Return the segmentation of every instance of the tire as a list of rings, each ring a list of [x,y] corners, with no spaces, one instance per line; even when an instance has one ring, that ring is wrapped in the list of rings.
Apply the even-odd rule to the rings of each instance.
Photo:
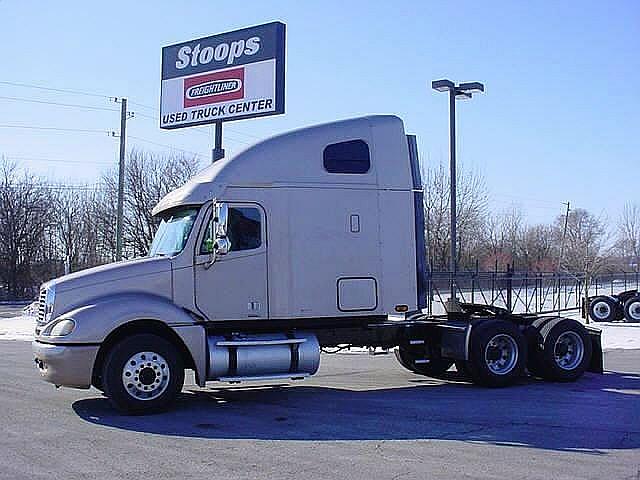
[[[516,325],[503,320],[487,320],[472,328],[469,357],[467,364],[468,370],[473,382],[479,385],[490,387],[502,387],[512,384],[523,375],[527,356],[527,345],[524,336]]]
[[[619,307],[617,303],[613,298],[606,296],[598,296],[591,301],[589,307],[589,315],[592,320],[596,322],[613,322],[616,318],[616,313]]]
[[[442,377],[447,370],[453,365],[454,361],[452,360],[441,358],[434,358],[430,359],[429,363],[415,363],[415,361],[421,358],[424,358],[424,355],[420,355],[404,347],[398,347],[393,350],[397,360],[402,366],[411,372],[426,376],[437,378]]]
[[[152,334],[138,334],[124,339],[112,347],[105,359],[102,376],[104,392],[115,409],[125,414],[144,414],[158,412],[168,407],[175,399],[183,387],[184,379],[184,367],[182,358],[176,347],[166,339]]]
[[[560,317],[551,319],[546,318],[534,321],[533,326],[537,331],[537,342],[531,353],[530,364],[533,368],[529,368],[530,372],[536,376],[552,381],[573,381],[581,377],[590,364],[592,353],[592,346],[590,337],[583,325],[575,320]]]
[[[624,318],[626,322],[640,322],[640,294],[627,300],[624,305]]]

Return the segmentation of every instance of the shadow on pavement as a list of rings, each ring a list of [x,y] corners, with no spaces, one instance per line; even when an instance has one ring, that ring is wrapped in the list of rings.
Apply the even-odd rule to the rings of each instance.
[[[415,382],[402,387],[359,391],[318,386],[277,385],[184,390],[172,411],[146,416],[123,416],[116,413],[105,398],[89,398],[76,401],[72,407],[82,419],[97,425],[161,435],[215,439],[304,440],[325,441],[344,440],[453,440],[574,451],[597,454],[606,449],[630,449],[640,447],[640,376],[635,374],[607,373],[603,375],[588,374],[575,384],[556,384],[528,379],[518,386],[502,389],[482,389],[465,383]]]

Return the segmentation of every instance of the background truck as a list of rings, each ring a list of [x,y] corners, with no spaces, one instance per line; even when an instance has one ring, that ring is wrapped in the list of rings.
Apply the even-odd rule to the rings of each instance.
[[[596,322],[609,322],[621,320],[628,322],[640,322],[640,293],[634,289],[621,292],[617,294],[592,296],[588,298],[589,305],[589,309],[588,313],[591,319]]]
[[[116,408],[124,412],[150,412],[167,406],[182,389],[185,369],[192,369],[200,387],[208,381],[234,382],[274,379],[302,379],[317,372],[322,348],[343,345],[394,348],[402,366],[421,375],[440,376],[455,363],[475,383],[492,387],[509,385],[526,371],[549,380],[575,380],[587,370],[602,372],[600,332],[567,318],[511,314],[504,309],[462,304],[460,311],[441,316],[427,316],[420,311],[427,305],[423,199],[415,136],[406,136],[402,120],[393,116],[370,116],[301,129],[265,140],[231,158],[215,162],[182,187],[166,195],[153,210],[161,221],[148,257],[89,269],[50,281],[41,288],[34,349],[36,363],[44,379],[57,385],[87,388],[92,385],[103,391]]]

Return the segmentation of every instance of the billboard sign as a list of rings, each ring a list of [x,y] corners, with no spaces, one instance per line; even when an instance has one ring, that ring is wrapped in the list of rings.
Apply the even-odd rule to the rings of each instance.
[[[162,49],[161,111],[160,128],[170,129],[284,113],[284,85],[285,25],[279,21],[168,46]]]

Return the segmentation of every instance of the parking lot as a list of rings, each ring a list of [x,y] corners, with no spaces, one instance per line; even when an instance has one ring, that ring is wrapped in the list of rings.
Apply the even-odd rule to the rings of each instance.
[[[308,381],[289,384],[196,387],[189,383],[172,412],[142,417],[123,417],[115,413],[99,392],[56,388],[38,379],[28,342],[1,341],[0,384],[0,431],[0,477],[5,478],[222,478],[348,478],[353,479],[390,478],[640,478],[640,350],[610,351],[605,356],[606,375],[589,374],[574,384],[553,384],[524,379],[519,386],[496,390],[475,388],[452,375],[446,382],[410,374],[398,365],[392,355],[369,356],[362,354],[323,355],[320,373]]]

